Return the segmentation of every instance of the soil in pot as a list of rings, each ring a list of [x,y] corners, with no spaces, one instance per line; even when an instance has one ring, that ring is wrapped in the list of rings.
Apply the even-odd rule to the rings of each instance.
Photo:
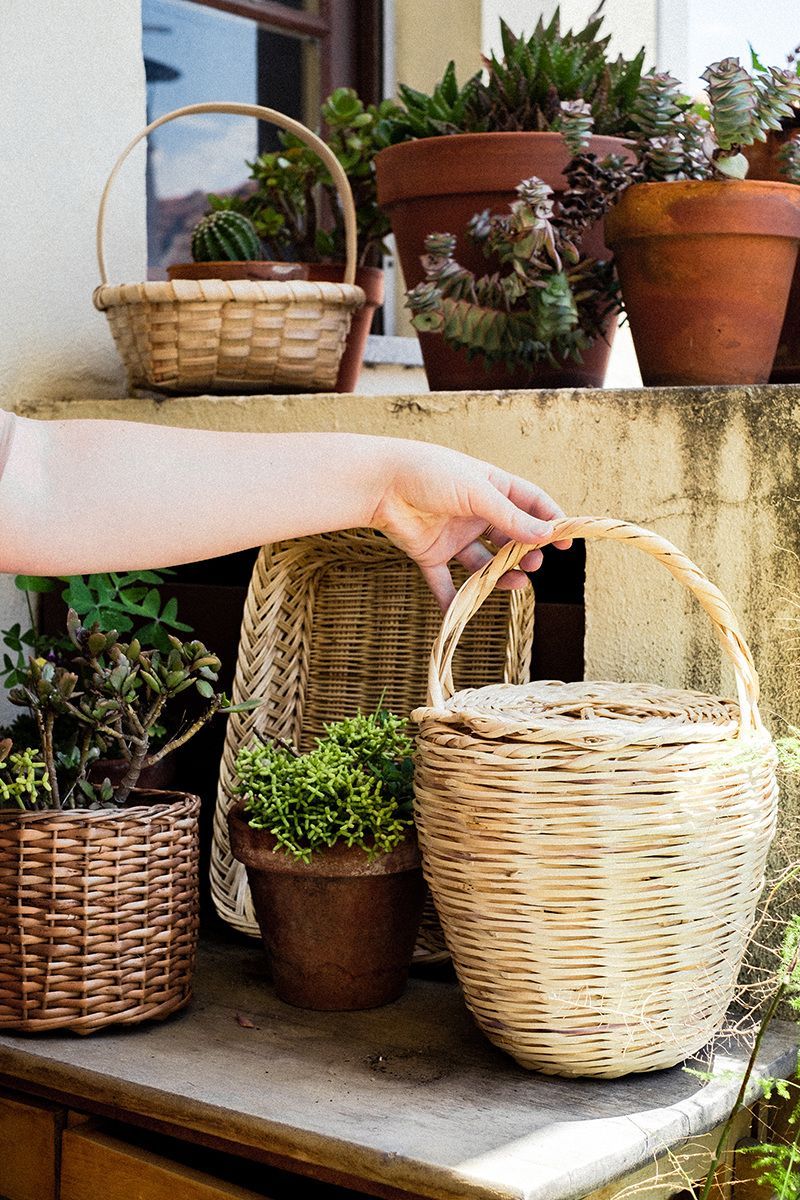
[[[784,317],[800,241],[800,188],[790,184],[746,180],[717,182],[701,181],[635,184],[628,189],[606,219],[606,237],[615,254],[622,292],[643,380],[646,386],[736,384],[763,384],[769,378]]]
[[[211,279],[274,281],[305,280],[309,278],[308,267],[305,263],[251,260],[247,261],[194,262],[173,264],[166,268],[169,280],[186,279],[196,280]]]
[[[308,1009],[342,1011],[378,1007],[397,999],[404,989],[422,912],[425,890],[415,830],[395,850],[370,860],[364,850],[342,844],[315,854],[308,865],[277,849],[273,835],[251,828],[241,805],[234,805],[228,816],[233,854],[246,866],[253,902],[279,998],[290,1004]]]
[[[363,266],[356,269],[355,284],[364,290],[366,297],[365,305],[354,312],[334,390],[338,393],[351,393],[355,391],[362,367],[367,338],[370,332],[376,309],[383,303],[385,290],[383,269]],[[308,278],[313,281],[332,282],[343,282],[345,269],[343,264],[313,264],[307,264],[309,273]]]
[[[391,221],[406,284],[410,289],[425,277],[420,261],[428,233],[449,231],[458,237],[456,257],[467,268],[484,275],[492,266],[465,233],[470,217],[483,210],[502,211],[516,198],[515,187],[521,180],[535,175],[544,180],[558,196],[565,186],[563,171],[571,156],[560,133],[514,132],[452,135],[402,143],[383,150],[376,157],[378,199]],[[583,357],[583,363],[564,362],[563,369],[543,361],[531,371],[508,371],[503,363],[487,371],[482,357],[469,358],[467,352],[449,347],[440,335],[420,334],[420,343],[429,385],[432,390],[491,390],[519,387],[599,387],[603,384],[616,325],[616,318],[609,323],[606,339],[599,339]],[[613,152],[634,158],[623,139],[594,136],[587,149],[601,157]],[[604,246],[602,222],[590,228],[583,242],[587,255],[607,259],[611,252]]]

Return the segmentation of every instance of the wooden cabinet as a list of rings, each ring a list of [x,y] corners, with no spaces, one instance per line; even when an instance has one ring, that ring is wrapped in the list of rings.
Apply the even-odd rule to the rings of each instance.
[[[198,1170],[86,1125],[64,1130],[63,1134],[60,1200],[265,1200],[268,1192],[247,1190]]]
[[[60,1138],[65,1119],[65,1111],[56,1106],[0,1090],[0,1199],[5,1200],[56,1200]]]

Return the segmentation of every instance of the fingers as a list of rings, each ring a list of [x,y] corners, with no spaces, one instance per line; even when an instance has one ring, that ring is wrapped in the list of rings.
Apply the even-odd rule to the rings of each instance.
[[[498,535],[527,544],[546,543],[552,535],[553,527],[551,519],[542,519],[532,514],[504,495],[488,478],[475,499],[475,514],[488,523],[492,524]]]
[[[448,566],[442,564],[433,566],[420,565],[420,569],[427,584],[438,603],[443,613],[447,611],[455,596],[456,592]]]
[[[512,503],[539,518],[551,521],[563,519],[566,515],[557,503],[549,495],[536,485],[518,476],[509,475],[508,498]],[[558,549],[566,549],[570,547],[573,539],[563,539],[553,543]]]

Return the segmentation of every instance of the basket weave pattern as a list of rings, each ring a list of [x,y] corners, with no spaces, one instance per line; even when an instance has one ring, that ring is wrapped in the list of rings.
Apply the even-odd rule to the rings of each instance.
[[[446,683],[447,666],[462,629],[502,573],[525,549],[504,551],[462,589],[449,612],[431,658],[429,705],[414,713],[419,729],[415,777],[416,815],[426,874],[468,1005],[485,1034],[524,1066],[556,1074],[613,1076],[671,1066],[702,1047],[719,1028],[730,1002],[754,916],[776,818],[775,750],[757,715],[757,681],[749,652],[725,600],[694,566],[661,538],[623,523],[585,518],[558,523],[554,537],[603,536],[625,541],[655,555],[696,593],[734,662],[741,703],[692,692],[621,683],[534,684],[452,692]]]
[[[35,812],[0,811],[0,1027],[33,1033],[62,1028],[86,1034],[110,1024],[129,1024],[166,1016],[190,1001],[198,928],[198,798],[180,794],[180,799],[118,810]]]
[[[211,870],[212,893],[220,915],[236,929],[258,937],[244,869],[231,855],[227,821],[238,750],[257,731],[281,737],[307,751],[326,723],[362,711],[373,711],[379,702],[401,714],[410,712],[425,695],[428,651],[442,617],[415,564],[375,531],[362,529],[308,537],[264,547],[257,558],[246,602],[233,693],[233,698],[261,697],[264,702],[258,710],[231,715],[227,723],[215,818]],[[533,598],[531,589],[494,594],[467,634],[454,664],[458,677],[474,684],[500,676],[515,683],[528,679],[533,630]],[[417,958],[442,957],[441,933],[430,919],[424,921]]]

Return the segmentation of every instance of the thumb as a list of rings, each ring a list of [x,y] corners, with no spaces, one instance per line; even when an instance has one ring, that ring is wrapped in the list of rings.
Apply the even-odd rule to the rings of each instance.
[[[547,543],[552,536],[554,529],[553,522],[540,520],[518,507],[491,484],[487,484],[486,488],[481,490],[473,507],[476,516],[486,520],[487,524],[491,524],[497,532],[515,541],[525,544],[538,544]]]

